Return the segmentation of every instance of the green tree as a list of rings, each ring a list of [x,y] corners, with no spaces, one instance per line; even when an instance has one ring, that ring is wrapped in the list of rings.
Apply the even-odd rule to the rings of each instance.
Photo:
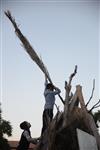
[[[11,136],[12,134],[12,127],[9,121],[4,120],[2,117],[1,103],[0,105],[0,150],[10,150],[10,147],[7,140],[4,136],[6,133],[7,136]]]

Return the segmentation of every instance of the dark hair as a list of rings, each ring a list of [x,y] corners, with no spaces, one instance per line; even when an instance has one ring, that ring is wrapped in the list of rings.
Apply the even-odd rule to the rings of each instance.
[[[50,84],[49,82],[46,86],[46,89],[52,89],[53,91],[54,87],[51,83]]]
[[[22,121],[24,122],[20,123],[20,128],[24,130],[27,129],[28,129],[27,122],[28,121]]]

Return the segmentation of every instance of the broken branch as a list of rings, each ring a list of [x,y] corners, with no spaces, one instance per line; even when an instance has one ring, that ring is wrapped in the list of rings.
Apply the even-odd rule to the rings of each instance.
[[[92,93],[89,100],[88,101],[86,105],[86,107],[87,107],[91,100],[92,99],[95,87],[95,78],[93,81],[93,86]]]

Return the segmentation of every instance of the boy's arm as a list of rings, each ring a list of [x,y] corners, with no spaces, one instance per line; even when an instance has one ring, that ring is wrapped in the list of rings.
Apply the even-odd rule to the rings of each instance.
[[[33,138],[30,136],[28,131],[26,131],[23,133],[28,142],[35,144],[37,144],[37,140],[39,139]]]
[[[56,94],[60,94],[61,92],[61,90],[57,87],[53,85],[55,90],[54,93]]]

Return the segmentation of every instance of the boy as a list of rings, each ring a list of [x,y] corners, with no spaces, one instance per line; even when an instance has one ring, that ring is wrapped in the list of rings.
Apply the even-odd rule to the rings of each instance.
[[[42,133],[43,135],[43,133],[47,127],[48,125],[48,117],[50,121],[52,120],[53,116],[53,109],[55,102],[55,95],[60,94],[61,91],[59,91],[61,90],[50,83],[48,83],[47,78],[45,75],[45,90],[44,90],[45,104],[43,114],[43,122]]]
[[[28,150],[30,143],[37,144],[37,140],[39,140],[34,138],[34,140],[31,136],[30,130],[31,124],[29,122],[25,121],[21,123],[20,126],[21,129],[25,131],[22,132],[21,138],[19,142],[19,144],[17,148],[17,150]]]

